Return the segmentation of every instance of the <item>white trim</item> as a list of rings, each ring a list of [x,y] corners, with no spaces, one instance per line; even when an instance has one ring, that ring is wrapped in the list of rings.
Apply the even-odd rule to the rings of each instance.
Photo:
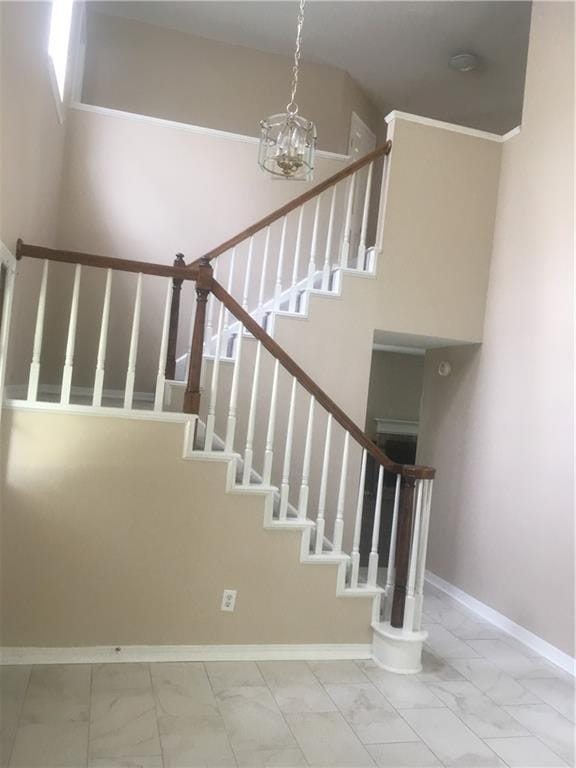
[[[426,349],[419,347],[399,346],[375,343],[373,343],[373,351],[390,352],[400,354],[419,356],[424,356],[426,353]]]
[[[400,119],[446,130],[492,141],[503,143],[519,133],[522,127],[518,126],[505,134],[501,135],[472,128],[452,123],[442,121],[396,110],[385,116],[385,122],[390,125],[394,120]]]
[[[373,419],[376,423],[376,430],[377,434],[415,435],[418,435],[419,423],[420,422],[412,420],[402,420],[377,417]]]
[[[62,404],[58,402],[37,401],[31,402],[23,400],[5,399],[3,403],[3,408],[14,410],[18,410],[38,412],[48,412],[107,417],[114,417],[127,419],[146,420],[165,422],[184,422],[189,421],[191,417],[189,414],[174,412],[162,412],[140,409],[128,409],[112,407],[95,407],[91,405]]]
[[[9,268],[10,270],[15,271],[17,263],[16,258],[2,240],[0,240],[0,262]]]
[[[27,390],[26,385],[19,384],[7,385],[6,391],[9,399],[25,399]],[[60,385],[48,384],[42,384],[39,388],[39,394],[50,395],[59,395],[61,390]],[[70,393],[74,396],[82,396],[91,399],[93,392],[93,387],[73,386]],[[124,390],[116,389],[105,389],[102,396],[106,398],[116,399],[121,402],[124,396]],[[149,392],[135,392],[133,396],[135,400],[152,403],[154,402],[154,394]],[[53,401],[52,404],[57,405],[59,401]]]
[[[576,660],[572,657],[497,611],[450,583],[426,570],[426,581],[430,584],[448,595],[471,611],[511,636],[570,674],[576,675]]]
[[[110,117],[180,130],[196,134],[257,145],[259,141],[258,137],[249,136],[170,120],[93,105],[74,101],[69,104],[70,109],[104,115]],[[315,156],[339,161],[346,163],[350,161],[350,157],[346,155],[317,149]]]
[[[65,105],[61,98],[53,62],[51,57],[47,55],[47,63],[48,75],[54,100],[55,107],[59,124],[63,124],[64,120]]]
[[[273,645],[219,645],[133,646],[55,647],[45,648],[23,647],[10,647],[0,648],[0,665],[57,664],[88,664],[106,662],[111,663],[134,662],[184,662],[229,661],[296,660],[352,660],[373,658],[370,644],[327,644]]]

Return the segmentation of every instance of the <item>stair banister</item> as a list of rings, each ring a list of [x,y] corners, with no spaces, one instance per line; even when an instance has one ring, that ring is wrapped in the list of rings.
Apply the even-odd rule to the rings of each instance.
[[[232,248],[293,211],[318,196],[327,189],[334,186],[344,179],[352,175],[365,166],[381,157],[389,154],[393,143],[389,140],[384,144],[325,180],[258,221],[233,237],[203,255],[188,266],[192,267],[199,265],[201,259],[211,261]]]

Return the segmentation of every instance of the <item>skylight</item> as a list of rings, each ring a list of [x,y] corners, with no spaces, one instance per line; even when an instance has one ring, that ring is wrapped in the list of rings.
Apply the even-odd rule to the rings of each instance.
[[[63,102],[68,58],[68,54],[73,6],[73,0],[52,0],[52,7],[48,53],[52,60],[60,98]]]

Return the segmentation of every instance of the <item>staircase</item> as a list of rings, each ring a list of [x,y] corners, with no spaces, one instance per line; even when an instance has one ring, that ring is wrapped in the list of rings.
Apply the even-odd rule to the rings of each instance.
[[[355,423],[274,339],[279,317],[299,318],[307,323],[312,296],[327,301],[339,300],[344,279],[375,279],[379,249],[369,245],[375,217],[374,171],[378,162],[386,163],[392,144],[384,145],[189,265],[179,253],[172,266],[51,249],[19,242],[15,259],[40,259],[42,264],[28,382],[4,385],[12,302],[16,281],[16,261],[3,253],[3,294],[0,346],[0,383],[11,407],[99,413],[110,417],[137,413],[144,418],[184,421],[184,457],[201,465],[217,462],[225,466],[225,494],[263,499],[265,529],[299,533],[299,562],[306,565],[336,567],[335,596],[370,602],[374,658],[388,669],[400,672],[418,672],[424,633],[421,629],[424,571],[434,469],[396,464],[381,452]],[[61,384],[51,388],[40,383],[50,266],[56,262],[72,265],[74,271]],[[83,268],[105,270],[106,278],[100,308],[98,343],[92,387],[74,388],[76,350],[82,345],[78,325]],[[135,282],[124,388],[117,392],[105,387],[112,312],[125,311],[114,298],[113,284],[129,277]],[[143,393],[136,390],[138,350],[149,338],[142,315],[144,275],[165,284],[165,303],[158,338],[158,366],[155,380]],[[377,492],[373,521],[365,517],[365,480],[368,455],[377,463]],[[193,282],[196,295],[188,332],[181,326],[182,286]],[[391,538],[384,552],[379,539],[384,498],[391,495]],[[369,525],[370,552],[361,552],[360,543]]]

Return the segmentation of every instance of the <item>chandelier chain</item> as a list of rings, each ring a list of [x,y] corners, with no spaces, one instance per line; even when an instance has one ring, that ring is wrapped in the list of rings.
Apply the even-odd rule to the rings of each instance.
[[[302,33],[304,20],[304,12],[305,0],[300,0],[299,5],[299,10],[297,20],[297,29],[296,44],[294,54],[293,74],[292,81],[290,102],[287,106],[288,113],[295,114],[298,112],[298,107],[295,101],[298,84],[300,60],[301,56]]]

